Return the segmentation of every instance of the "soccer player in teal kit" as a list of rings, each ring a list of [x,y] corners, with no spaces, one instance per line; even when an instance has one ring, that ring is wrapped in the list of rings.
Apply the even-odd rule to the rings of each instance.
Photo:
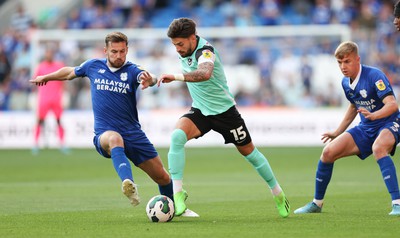
[[[173,21],[169,26],[168,35],[180,56],[181,64],[184,74],[164,74],[160,76],[158,83],[169,83],[173,81],[181,81],[186,82],[193,101],[191,110],[178,120],[176,128],[172,133],[170,147],[168,155],[168,165],[173,183],[175,206],[175,212],[177,216],[186,214],[187,208],[185,204],[187,193],[182,187],[183,183],[183,173],[185,162],[184,144],[191,139],[200,137],[212,130],[221,134],[224,138],[226,143],[233,143],[246,160],[252,165],[268,185],[271,191],[279,213],[283,217],[287,217],[290,212],[290,205],[271,168],[268,161],[262,153],[258,151],[253,143],[249,132],[244,121],[235,106],[235,101],[227,86],[227,82],[219,54],[211,44],[196,34],[196,25],[194,21],[188,18],[180,18]]]
[[[90,79],[92,102],[94,117],[94,131],[95,135],[93,141],[95,147],[99,154],[112,160],[114,167],[122,182],[122,191],[129,199],[132,205],[137,206],[140,201],[136,185],[134,181],[129,160],[148,174],[159,186],[160,193],[173,199],[172,183],[169,175],[165,169],[159,156],[153,145],[142,130],[138,118],[136,95],[136,90],[141,85],[143,89],[157,84],[157,78],[139,66],[126,60],[128,49],[128,41],[127,36],[120,32],[112,32],[105,37],[104,53],[107,58],[99,59],[91,59],[76,67],[64,67],[52,73],[37,77],[29,81],[41,86],[52,80],[71,80],[78,77],[86,77]]]
[[[356,154],[362,161],[372,154],[377,162],[381,171],[382,176],[392,200],[392,210],[388,215],[400,215],[400,195],[395,166],[390,156],[394,154],[400,137],[399,128],[400,118],[398,105],[392,88],[385,74],[379,69],[365,65],[360,64],[360,57],[358,53],[358,47],[356,43],[348,41],[340,44],[335,51],[335,55],[340,69],[344,76],[342,80],[342,86],[346,97],[349,102],[349,106],[341,123],[335,131],[324,133],[322,137],[323,142],[331,141],[324,148],[317,167],[315,186],[315,192],[313,201],[294,211],[295,214],[318,213],[322,211],[323,200],[332,175],[334,163],[338,159]],[[353,128],[346,130],[358,114],[360,116],[361,122]]]

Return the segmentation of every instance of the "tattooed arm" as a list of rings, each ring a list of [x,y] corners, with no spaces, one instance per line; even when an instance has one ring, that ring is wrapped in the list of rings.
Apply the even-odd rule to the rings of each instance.
[[[194,71],[183,74],[165,74],[161,75],[157,83],[158,87],[162,83],[169,83],[173,81],[196,82],[200,82],[209,80],[213,73],[215,57],[211,47],[205,47],[196,53],[198,58],[198,68]]]
[[[198,65],[198,69],[192,72],[186,73],[184,75],[184,81],[187,82],[196,82],[207,81],[212,75],[214,67],[214,64],[210,62],[205,62],[203,63]]]
[[[194,71],[188,73],[182,74],[162,74],[158,80],[157,84],[159,87],[161,83],[169,83],[173,81],[195,82],[208,81],[212,75],[214,67],[214,64],[210,62],[205,62],[200,64],[199,64],[197,69]]]

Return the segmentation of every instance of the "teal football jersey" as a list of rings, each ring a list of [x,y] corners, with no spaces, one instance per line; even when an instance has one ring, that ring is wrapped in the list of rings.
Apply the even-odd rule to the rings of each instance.
[[[198,44],[196,49],[189,57],[180,57],[182,69],[184,73],[195,71],[198,67],[198,60],[200,56],[209,57],[203,50],[210,50],[215,54],[214,69],[211,77],[209,80],[200,82],[188,83],[187,84],[188,89],[193,100],[192,107],[197,108],[201,111],[203,115],[215,115],[223,113],[236,104],[233,96],[229,90],[226,78],[219,54],[216,49],[204,39],[198,36]]]

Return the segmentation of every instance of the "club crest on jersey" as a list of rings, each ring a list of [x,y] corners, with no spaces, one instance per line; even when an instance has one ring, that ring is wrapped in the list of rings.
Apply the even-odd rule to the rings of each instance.
[[[187,62],[188,60],[188,65],[191,66],[192,62],[192,58],[188,58]]]
[[[386,89],[386,85],[384,83],[382,79],[381,79],[376,82],[375,83],[376,87],[381,91],[385,90]]]
[[[128,75],[127,72],[122,73],[120,74],[120,78],[122,81],[126,81],[128,79]]]
[[[359,91],[360,95],[364,98],[368,97],[367,96],[367,91],[364,89],[363,89]]]

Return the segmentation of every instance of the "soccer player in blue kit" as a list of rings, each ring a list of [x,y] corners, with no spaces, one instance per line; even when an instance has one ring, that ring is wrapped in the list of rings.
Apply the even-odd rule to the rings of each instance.
[[[122,191],[129,199],[132,205],[137,206],[140,201],[136,184],[134,183],[130,161],[149,175],[159,186],[160,193],[173,199],[173,192],[172,183],[169,175],[165,169],[159,156],[153,145],[142,130],[138,118],[138,113],[136,105],[136,91],[139,86],[144,89],[157,83],[157,78],[136,64],[129,62],[126,58],[128,51],[128,39],[126,35],[120,32],[112,32],[105,37],[104,53],[107,58],[99,59],[91,59],[76,67],[64,67],[52,73],[31,79],[30,82],[42,86],[53,80],[71,80],[78,77],[89,78],[91,87],[92,103],[94,115],[94,146],[100,155],[111,159],[115,169],[122,182]]]
[[[318,213],[322,212],[323,201],[327,188],[331,178],[335,161],[341,158],[349,156],[356,155],[363,160],[372,154],[377,162],[381,171],[382,176],[392,200],[392,210],[388,215],[400,215],[400,196],[398,183],[395,166],[390,156],[394,155],[400,136],[399,128],[400,118],[398,105],[391,85],[388,79],[382,71],[376,68],[360,64],[360,58],[357,44],[351,41],[347,41],[340,44],[335,51],[335,55],[340,69],[344,76],[342,80],[342,85],[346,98],[350,103],[342,121],[336,130],[332,132],[327,132],[322,135],[322,139],[324,143],[329,142],[323,149],[316,171],[315,192],[313,201],[294,211],[295,214]],[[360,118],[360,123],[351,129],[346,130],[358,114]]]
[[[267,158],[254,146],[249,132],[244,121],[236,107],[234,98],[229,90],[219,53],[210,43],[196,34],[196,23],[190,18],[180,18],[172,21],[167,34],[179,55],[179,57],[184,74],[164,74],[159,77],[158,84],[176,81],[186,82],[193,101],[191,109],[178,120],[176,127],[171,136],[170,147],[168,154],[168,165],[173,182],[175,215],[192,216],[192,211],[188,210],[185,201],[189,195],[183,188],[183,172],[185,164],[185,152],[184,147],[188,140],[200,137],[213,130],[222,135],[226,143],[233,143],[242,156],[251,164],[268,185],[271,192],[280,216],[287,217],[290,212],[290,205],[272,170]],[[197,216],[196,212],[193,216]]]

